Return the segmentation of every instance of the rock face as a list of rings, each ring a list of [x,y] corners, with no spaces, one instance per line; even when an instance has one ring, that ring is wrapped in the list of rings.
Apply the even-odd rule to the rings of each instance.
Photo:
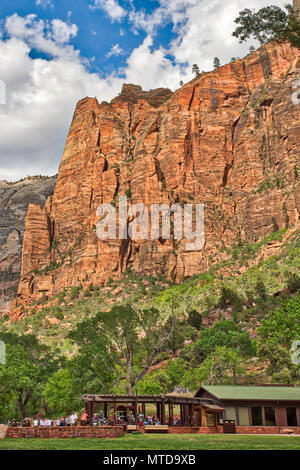
[[[29,177],[21,181],[14,183],[9,183],[5,181],[0,181],[0,315],[8,312],[12,300],[16,297],[18,284],[21,270],[21,257],[24,229],[24,225],[25,217],[29,203],[38,204],[43,207],[48,196],[53,194],[56,181],[56,177],[47,178],[45,177]]]
[[[8,430],[8,426],[2,425],[0,425],[0,439],[4,439],[6,436]]]
[[[53,198],[48,200],[44,208],[30,204],[26,220],[23,252],[22,277],[19,285],[17,305],[56,293],[66,286],[83,282],[96,284],[121,275],[127,268],[139,273],[163,273],[168,277],[178,281],[185,277],[207,270],[211,264],[225,257],[224,248],[241,241],[261,238],[275,230],[297,223],[300,212],[299,159],[300,151],[300,106],[292,101],[293,85],[300,75],[298,51],[285,44],[271,44],[264,46],[245,58],[200,76],[174,93],[167,90],[142,91],[138,86],[125,85],[120,96],[109,103],[98,103],[97,99],[87,98],[80,101],[76,108],[59,170],[59,175]],[[95,229],[100,219],[95,213],[100,202],[117,205],[118,197],[125,195],[130,198],[130,203],[158,204],[187,203],[205,203],[205,247],[199,251],[186,251],[186,241],[144,240],[98,240]],[[129,217],[127,221],[129,228],[133,221]]]

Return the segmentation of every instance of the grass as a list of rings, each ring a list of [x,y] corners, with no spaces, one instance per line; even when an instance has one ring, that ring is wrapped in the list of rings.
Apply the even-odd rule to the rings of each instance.
[[[121,450],[300,450],[300,436],[237,435],[146,435],[127,435],[113,440],[107,439],[6,439],[0,442],[0,450],[104,450],[108,451]]]

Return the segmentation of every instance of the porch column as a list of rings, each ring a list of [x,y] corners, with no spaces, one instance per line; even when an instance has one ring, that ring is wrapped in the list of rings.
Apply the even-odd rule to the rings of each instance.
[[[158,403],[156,404],[157,412],[157,419],[159,420],[161,415],[160,408],[160,403]]]
[[[194,422],[193,409],[193,405],[189,405],[189,424],[190,426],[194,426]]]
[[[136,423],[137,423],[138,417],[138,404],[137,400],[135,400],[134,407],[134,411]]]
[[[108,416],[107,415],[108,405],[107,407],[107,402],[105,402],[104,405],[104,417],[106,420]]]
[[[113,420],[116,424],[117,421],[116,420],[116,411],[117,405],[116,407],[116,403],[114,400],[113,411],[113,415],[114,413]]]
[[[174,422],[173,414],[174,415],[173,403],[169,403],[169,426],[173,426]]]
[[[188,426],[190,425],[189,408],[189,405],[185,405],[185,425]]]
[[[207,427],[207,417],[205,408],[202,408],[201,413],[201,426],[206,427]]]
[[[164,425],[165,423],[165,403],[162,403],[161,406],[161,424]]]
[[[96,402],[95,404],[94,399],[91,403],[91,418],[93,418],[95,412]]]
[[[183,426],[184,423],[184,414],[183,405],[180,405],[180,419]]]

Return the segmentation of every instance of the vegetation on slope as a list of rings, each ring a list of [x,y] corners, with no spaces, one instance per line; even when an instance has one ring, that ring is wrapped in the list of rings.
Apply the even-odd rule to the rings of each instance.
[[[0,415],[31,415],[39,411],[49,414],[66,413],[82,407],[81,397],[82,393],[109,392],[123,393],[129,385],[141,393],[171,393],[175,390],[193,393],[202,383],[256,383],[265,382],[300,383],[299,367],[292,362],[291,347],[293,342],[300,338],[300,240],[298,230],[275,232],[260,242],[252,244],[238,243],[228,254],[228,259],[214,266],[206,273],[194,276],[178,285],[173,284],[162,278],[140,277],[129,272],[119,281],[109,281],[106,286],[80,285],[66,289],[51,299],[44,299],[40,305],[29,306],[25,319],[12,323],[3,318],[0,324],[0,338],[7,343],[7,364],[0,367]],[[277,253],[270,256],[270,250]]]

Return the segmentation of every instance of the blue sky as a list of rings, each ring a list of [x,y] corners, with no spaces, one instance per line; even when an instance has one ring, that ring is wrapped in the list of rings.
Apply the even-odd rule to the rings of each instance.
[[[252,40],[242,46],[231,34],[235,27],[234,19],[244,7],[257,8],[271,4],[284,7],[286,0],[170,0],[10,0],[0,3],[0,81],[6,87],[6,106],[0,105],[0,179],[15,180],[27,175],[56,173],[60,162],[66,136],[76,102],[84,96],[95,96],[101,101],[109,101],[119,93],[124,82],[140,84],[144,89],[161,87],[178,88],[180,81],[186,82],[192,78],[192,64],[197,63],[201,70],[211,71],[214,57],[218,56],[223,64],[229,62],[232,57],[243,57],[248,53],[250,45],[257,46]]]

